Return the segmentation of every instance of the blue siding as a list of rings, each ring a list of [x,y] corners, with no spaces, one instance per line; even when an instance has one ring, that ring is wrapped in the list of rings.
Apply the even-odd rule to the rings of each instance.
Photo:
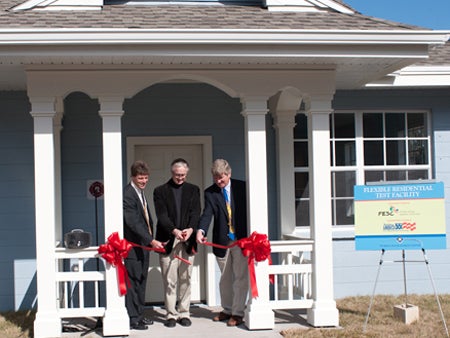
[[[229,161],[233,169],[233,177],[245,179],[244,127],[244,120],[241,114],[241,105],[238,99],[231,98],[214,87],[203,84],[160,84],[148,88],[137,94],[132,99],[126,100],[124,106],[125,114],[123,118],[123,128],[124,138],[129,136],[204,135],[213,135],[213,158],[223,157]]]
[[[450,293],[450,241],[448,237],[450,229],[450,210],[449,206],[450,192],[450,151],[448,146],[450,139],[450,90],[435,90],[398,90],[392,91],[384,90],[340,91],[336,93],[333,103],[333,109],[358,110],[369,110],[373,109],[392,110],[424,109],[431,112],[432,139],[434,179],[444,182],[446,201],[447,238],[447,250],[432,250],[427,253],[431,271],[438,293]],[[380,259],[380,252],[374,251],[354,251],[354,240],[335,240],[333,245],[335,298],[357,295],[371,295],[373,290]],[[401,252],[390,251],[385,254],[376,290],[376,294],[393,294],[398,295],[404,293],[404,287],[403,272],[401,263],[391,263],[387,261],[401,260]],[[406,263],[407,293],[434,293],[431,282],[425,263]],[[423,261],[422,251],[406,251],[406,260],[418,260]]]
[[[88,198],[88,180],[101,180],[103,176],[102,156],[102,122],[98,112],[99,108],[98,102],[81,93],[73,93],[64,100],[64,108],[63,129],[61,134],[62,188],[63,226],[63,233],[79,228],[91,233],[93,246],[97,243],[96,234],[96,219],[95,200]],[[104,234],[103,219],[103,200],[99,199],[97,203],[97,212],[99,231],[99,244],[103,243]]]
[[[16,261],[35,258],[34,199],[33,132],[33,120],[29,113],[30,107],[26,94],[22,92],[0,92],[0,310],[9,310],[14,309],[14,291],[15,287],[14,278],[14,266]]]
[[[35,285],[32,261],[35,257],[34,214],[33,124],[27,95],[22,92],[0,92],[0,310],[9,310],[22,306],[31,306]],[[159,84],[146,89],[124,103],[125,114],[122,119],[123,145],[127,136],[211,135],[213,139],[213,157],[227,158],[233,166],[233,177],[245,179],[245,149],[244,120],[239,99],[231,98],[216,88],[203,84]],[[95,233],[95,202],[87,197],[87,180],[102,179],[102,121],[98,114],[99,106],[97,101],[81,93],[74,93],[65,98],[65,112],[61,137],[62,155],[63,233],[75,228],[82,228],[91,233]],[[447,199],[450,194],[450,149],[447,145],[450,140],[450,93],[444,90],[402,91],[373,90],[369,91],[342,91],[337,93],[333,104],[335,109],[429,109],[432,113],[434,159],[433,163],[436,179],[444,181]],[[373,251],[363,252],[354,250],[354,240],[334,241],[334,276],[335,294],[337,298],[359,294],[369,295],[372,291],[381,253]],[[271,115],[266,115],[267,140],[270,238],[278,238],[276,191],[275,135]],[[438,292],[450,293],[450,256],[448,250],[436,250],[428,253],[431,268]],[[376,293],[403,294],[403,276],[400,264],[386,262],[382,267]],[[425,264],[412,263],[407,265],[408,293],[433,293]],[[99,237],[103,239],[103,200],[98,200]],[[399,257],[389,257],[400,253],[388,252],[385,259],[392,260]],[[123,184],[127,181],[125,160]],[[447,218],[450,217],[450,204],[447,202]],[[420,253],[411,252],[411,256],[422,258]],[[20,266],[21,270],[15,275],[14,266]],[[126,158],[124,146],[122,157]],[[15,300],[23,302],[15,305]]]
[[[335,241],[333,246],[334,266],[334,277],[335,297],[339,299],[347,296],[364,295],[371,295],[375,286],[377,272],[380,264],[381,252],[377,251],[354,251],[354,240]],[[402,259],[402,251],[385,251],[376,288],[376,294],[389,294],[398,295],[404,293],[403,265],[399,262],[394,262]],[[428,270],[421,251],[405,251],[407,288],[408,294],[433,294],[434,292]],[[438,293],[449,293],[449,265],[448,250],[429,250],[426,254],[433,279]]]

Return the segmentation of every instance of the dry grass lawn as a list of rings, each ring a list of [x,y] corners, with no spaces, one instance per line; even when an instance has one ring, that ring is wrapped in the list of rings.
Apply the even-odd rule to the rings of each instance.
[[[0,313],[0,337],[5,338],[33,338],[33,324],[35,317],[35,311],[20,311],[18,312],[4,312]]]
[[[393,316],[393,306],[401,304],[406,300],[402,296],[398,297],[377,295],[374,300],[367,326],[365,332],[363,332],[364,325],[371,297],[349,297],[337,301],[340,317],[340,328],[317,329],[319,328],[290,330],[282,333],[285,338],[309,337],[368,337],[372,338],[379,337],[387,338],[394,337],[412,337],[417,338],[422,337],[431,338],[447,337],[447,335],[436,300],[434,295],[408,295],[408,303],[419,307],[419,321],[409,325],[404,324]],[[30,311],[24,312],[8,312],[0,313],[0,338],[33,338],[33,322],[36,314]],[[450,318],[450,295],[440,295],[439,297],[445,319]]]
[[[395,318],[393,314],[393,306],[405,303],[405,296],[398,297],[377,295],[375,296],[370,315],[365,331],[363,332],[364,326],[370,302],[370,297],[349,297],[337,301],[340,317],[340,324],[341,328],[321,329],[295,330],[284,332],[284,338],[311,337],[367,337],[388,338],[395,337],[434,338],[447,337],[447,333],[442,320],[437,301],[434,295],[408,295],[408,304],[412,304],[419,307],[419,321],[408,325]],[[450,317],[450,295],[440,295],[439,298],[446,322]]]

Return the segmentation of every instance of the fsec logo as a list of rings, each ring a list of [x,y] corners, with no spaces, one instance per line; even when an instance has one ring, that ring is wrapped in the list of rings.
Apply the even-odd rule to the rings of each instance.
[[[394,216],[398,213],[399,209],[394,206],[390,206],[389,210],[387,211],[378,211],[378,216],[384,216],[382,217],[390,216]]]
[[[378,216],[394,216],[394,213],[390,211],[379,211],[378,214]]]

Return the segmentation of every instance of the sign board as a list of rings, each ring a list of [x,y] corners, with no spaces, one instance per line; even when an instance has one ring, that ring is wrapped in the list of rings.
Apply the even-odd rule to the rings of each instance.
[[[355,240],[356,250],[402,250],[433,249],[446,249],[445,203],[444,198],[444,186],[442,182],[406,183],[399,184],[361,185],[354,186],[355,218]]]

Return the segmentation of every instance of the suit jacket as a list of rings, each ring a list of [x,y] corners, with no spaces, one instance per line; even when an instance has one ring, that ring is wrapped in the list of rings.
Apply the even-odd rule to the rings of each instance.
[[[201,216],[199,224],[199,228],[207,234],[211,221],[214,216],[213,231],[213,243],[224,245],[228,245],[230,241],[228,234],[229,230],[228,225],[228,214],[224,197],[221,189],[215,183],[205,190],[204,194],[205,200],[205,207]],[[247,211],[246,182],[239,180],[231,179],[231,196],[232,222],[234,226],[236,238],[239,239],[248,237],[247,224]],[[219,257],[224,257],[227,250],[213,247],[213,253]]]
[[[189,228],[193,228],[194,232],[186,242],[185,248],[190,255],[193,249],[197,251],[196,236],[196,232],[201,211],[200,198],[200,189],[195,185],[190,183],[184,182],[182,188],[180,224],[176,227],[177,216],[177,212],[175,198],[172,189],[173,182],[171,178],[168,182],[154,189],[154,201],[157,219],[157,226],[156,239],[162,242],[168,242],[165,248],[168,255],[172,250],[175,239],[175,237],[171,232],[176,228],[181,230]]]
[[[147,223],[145,217],[143,205],[134,187],[130,183],[124,187],[123,193],[124,235],[125,240],[144,246],[149,246],[154,237],[149,232]],[[141,260],[148,259],[149,251],[134,247],[129,252],[127,258]],[[147,203],[147,207],[150,220],[150,225],[153,235],[153,223]]]

